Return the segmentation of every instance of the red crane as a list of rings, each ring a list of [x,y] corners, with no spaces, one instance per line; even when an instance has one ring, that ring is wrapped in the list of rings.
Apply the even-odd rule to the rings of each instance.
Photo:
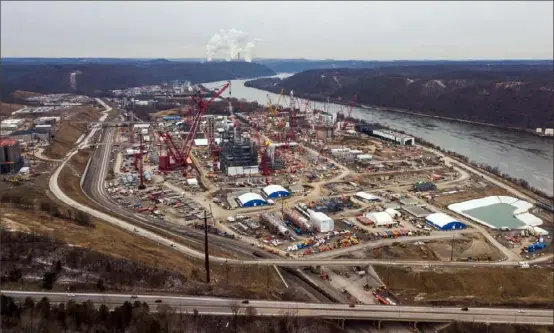
[[[135,156],[135,166],[138,170],[140,183],[139,184],[138,189],[143,189],[147,186],[144,185],[144,179],[143,158],[144,147],[143,142],[143,135],[139,133],[139,152],[134,154]]]
[[[357,93],[355,93],[349,105],[347,116],[343,121],[343,125],[342,128],[343,130],[346,129],[347,124],[350,123],[351,123],[351,116],[353,109],[354,105],[356,104],[357,98]]]
[[[259,169],[260,167],[260,172],[265,178],[266,184],[270,184],[271,180],[270,179],[271,172],[270,167],[270,158],[268,150],[269,145],[265,145],[265,142],[261,139],[261,135],[259,133],[256,129],[256,133],[258,144],[260,160]]]
[[[220,149],[215,140],[214,134],[214,127],[213,118],[210,118],[207,123],[207,127],[204,127],[204,132],[206,137],[208,141],[210,153],[211,153],[213,161],[212,168],[213,172],[218,170],[218,164]]]
[[[170,155],[175,160],[175,166],[182,166],[186,168],[188,164],[187,160],[189,159],[190,153],[198,130],[202,115],[206,112],[207,106],[222,94],[226,89],[230,87],[230,82],[227,82],[207,101],[201,98],[199,91],[197,96],[193,96],[192,99],[196,104],[198,111],[193,120],[190,130],[185,139],[181,150],[178,149],[169,133],[165,132],[159,132],[160,136],[164,138],[169,156],[160,156],[160,164],[161,169],[167,169],[173,167],[168,159]],[[230,90],[228,94],[232,94]]]

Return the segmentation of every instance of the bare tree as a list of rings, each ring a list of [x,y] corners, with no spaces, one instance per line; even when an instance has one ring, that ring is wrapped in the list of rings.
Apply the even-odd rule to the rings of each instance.
[[[237,332],[238,316],[241,307],[239,303],[232,303],[230,306],[230,307],[232,314],[233,328],[233,332],[235,333]]]

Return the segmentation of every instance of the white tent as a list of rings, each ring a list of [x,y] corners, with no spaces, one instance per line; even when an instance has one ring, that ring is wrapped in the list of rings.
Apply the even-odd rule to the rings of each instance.
[[[373,221],[376,226],[384,226],[393,224],[397,224],[399,222],[394,221],[392,217],[389,213],[385,212],[370,212],[365,215],[366,217],[372,221]]]

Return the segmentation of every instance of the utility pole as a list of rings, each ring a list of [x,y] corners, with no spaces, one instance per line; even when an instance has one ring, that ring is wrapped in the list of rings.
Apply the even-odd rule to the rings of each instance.
[[[451,254],[450,259],[451,263],[453,261],[454,247],[454,239],[455,235],[453,232],[452,240],[451,249]]]
[[[204,219],[205,239],[205,262],[206,278],[206,282],[210,284],[210,278],[209,261],[208,242],[208,233],[207,216],[207,212],[208,211],[204,210]]]

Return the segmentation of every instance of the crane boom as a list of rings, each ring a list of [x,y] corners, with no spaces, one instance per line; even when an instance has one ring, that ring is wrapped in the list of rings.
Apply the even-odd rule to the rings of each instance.
[[[198,108],[198,112],[195,117],[192,124],[190,131],[185,139],[183,147],[180,153],[180,159],[182,162],[183,166],[186,166],[187,160],[190,154],[197,131],[199,127],[200,121],[202,116],[205,112],[208,105],[221,95],[226,89],[230,87],[230,82],[227,82],[224,86],[217,91],[215,95],[211,97],[208,101],[202,99],[198,99],[195,95],[192,99],[196,103]]]

